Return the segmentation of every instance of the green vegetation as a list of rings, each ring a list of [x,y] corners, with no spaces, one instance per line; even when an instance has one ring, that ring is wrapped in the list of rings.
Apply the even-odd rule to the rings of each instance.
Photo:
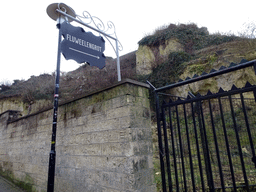
[[[0,97],[7,97],[17,95],[21,97],[23,102],[29,104],[33,103],[36,100],[44,99],[48,100],[52,100],[52,96],[54,92],[54,76],[48,74],[44,74],[37,77],[33,76],[27,81],[14,80],[14,82],[12,85],[8,85],[8,90],[7,88],[3,89],[0,90]]]
[[[143,76],[138,76],[138,80],[141,81],[149,80],[154,86],[158,87],[165,86],[165,85],[173,83],[178,80],[179,76],[184,70],[186,68],[187,64],[186,62],[190,61],[193,57],[188,53],[184,52],[180,51],[182,52],[171,52],[168,57],[168,60],[157,66],[156,66],[151,74]]]
[[[165,44],[165,41],[172,38],[174,39],[178,39],[179,42],[185,47],[185,51],[191,53],[194,51],[192,50],[197,50],[213,45],[218,45],[226,42],[230,42],[236,40],[241,39],[241,38],[234,35],[228,35],[214,34],[210,35],[206,27],[199,28],[196,24],[191,23],[191,24],[184,25],[186,24],[177,24],[179,25],[171,24],[167,27],[163,27],[159,30],[155,30],[157,31],[152,35],[147,36],[138,42],[139,45],[155,46],[159,46],[161,44]]]
[[[117,77],[116,60],[111,58],[106,58],[106,65],[104,69],[99,69],[96,67],[92,67],[86,64],[81,65],[78,69],[67,73],[61,73],[60,78],[59,101],[62,102],[69,101],[74,99],[80,97],[97,90],[113,85],[113,83],[117,82]],[[50,74],[43,74],[39,76],[32,76],[27,80],[14,80],[14,84],[4,82],[0,87],[0,99],[8,97],[17,96],[21,97],[23,102],[30,105],[39,100],[44,99],[48,101],[53,101],[53,98],[55,86],[55,73]],[[128,78],[135,79],[135,67],[136,59],[135,52],[133,52],[124,56],[120,57],[121,67],[122,79]]]
[[[19,180],[18,180],[14,177],[13,173],[10,169],[3,171],[3,169],[0,164],[0,175],[7,179],[8,180],[13,183],[17,186],[21,188],[27,192],[32,192],[37,191],[32,187],[34,186],[32,186],[34,182],[30,175],[26,174],[26,175],[23,181]],[[4,161],[4,166],[5,168],[8,167],[10,168],[12,165],[8,165],[11,163],[5,162]]]

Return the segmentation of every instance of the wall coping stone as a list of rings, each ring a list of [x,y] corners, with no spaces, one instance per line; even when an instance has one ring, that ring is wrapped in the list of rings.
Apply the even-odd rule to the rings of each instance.
[[[84,95],[73,99],[71,100],[59,103],[59,107],[63,105],[65,105],[81,99],[98,93],[111,89],[124,84],[131,84],[143,87],[150,89],[150,86],[148,84],[134,80],[126,78],[126,79],[121,80],[121,81],[114,84],[110,86],[103,88],[100,89]],[[25,119],[29,117],[34,116],[38,114],[52,109],[54,107],[52,106],[51,106],[36,112],[19,118],[12,120],[8,121],[8,124],[11,123],[18,121],[22,119]],[[9,110],[2,113],[3,114],[7,112],[11,110]]]

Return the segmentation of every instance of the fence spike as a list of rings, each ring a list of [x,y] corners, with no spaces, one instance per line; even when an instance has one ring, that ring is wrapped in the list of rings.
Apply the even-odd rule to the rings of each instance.
[[[209,72],[211,73],[216,72],[216,71],[217,70],[213,69]]]
[[[207,95],[212,95],[212,92],[209,90],[208,89]]]
[[[253,92],[255,101],[256,103],[256,90],[254,88]]]
[[[192,78],[188,77],[184,80],[188,80]]]
[[[196,74],[192,77],[195,78],[199,76]]]
[[[246,88],[253,86],[247,81],[245,87]]]
[[[233,83],[231,90],[237,90],[238,89]]]
[[[239,64],[242,64],[248,62],[246,59],[242,59]]]
[[[182,82],[184,80],[180,79],[179,78],[178,82]]]
[[[222,66],[218,69],[221,70],[226,69],[226,67],[224,66]]]
[[[222,90],[224,89],[220,87],[218,93],[222,93],[226,91]]]
[[[256,64],[255,62],[253,66],[255,74],[256,76]]]
[[[191,98],[189,94],[187,97],[187,100],[190,100]]]
[[[203,72],[201,75],[201,76],[206,75],[209,73]]]
[[[199,93],[197,93],[196,97],[201,97],[201,94]]]
[[[229,66],[229,68],[233,67],[237,65],[236,63],[231,62]]]
[[[170,103],[174,102],[173,101],[170,97],[169,102]]]

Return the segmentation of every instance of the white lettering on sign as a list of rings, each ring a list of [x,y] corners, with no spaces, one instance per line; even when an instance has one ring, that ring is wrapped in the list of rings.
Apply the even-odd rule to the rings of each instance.
[[[67,34],[67,40],[68,40],[79,45],[92,49],[96,51],[102,52],[101,51],[101,47],[86,41],[76,37],[69,34]]]

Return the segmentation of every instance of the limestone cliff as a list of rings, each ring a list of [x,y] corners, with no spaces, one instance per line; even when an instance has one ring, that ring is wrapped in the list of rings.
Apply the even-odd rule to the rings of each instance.
[[[149,48],[151,47],[145,46],[139,46],[138,51],[136,53],[136,72],[137,74],[146,75],[152,73],[152,66],[155,61],[155,57],[153,51]]]
[[[238,41],[227,43],[217,46],[213,46],[200,50],[196,52],[198,59],[193,60],[187,63],[187,66],[182,75],[180,75],[180,79],[185,79],[188,77],[192,78],[195,74],[200,75],[204,72],[209,73],[211,69],[219,70],[220,66],[228,67],[232,62],[237,64],[243,59],[250,61],[256,59],[256,40],[254,39],[252,40],[248,39],[246,40]],[[209,79],[195,83],[189,86],[188,85],[172,90],[172,93],[176,95],[186,97],[188,92],[191,91],[195,93],[206,94],[209,89],[213,92],[217,92],[221,86],[225,90],[230,90],[233,84],[239,88],[243,87],[247,81],[252,84],[256,84],[256,76],[253,69],[247,68],[223,75],[218,76],[214,78]]]
[[[165,41],[165,43],[158,46],[154,46],[140,45],[136,53],[136,73],[140,75],[147,75],[151,73],[156,64],[164,61],[168,59],[168,55],[172,52],[180,51],[184,51],[184,46],[180,43],[179,43],[177,39],[170,39]]]

